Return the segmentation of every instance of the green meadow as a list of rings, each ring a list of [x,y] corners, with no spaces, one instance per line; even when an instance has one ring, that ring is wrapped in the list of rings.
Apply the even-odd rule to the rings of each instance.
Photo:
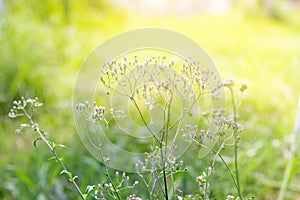
[[[44,105],[36,117],[41,127],[46,130],[50,139],[66,145],[67,149],[57,149],[69,169],[79,177],[78,182],[83,192],[87,185],[100,183],[105,179],[103,166],[95,160],[83,146],[77,134],[72,115],[72,94],[77,75],[84,61],[97,46],[113,36],[126,31],[148,27],[169,29],[185,35],[202,46],[214,62],[217,70],[222,78],[234,78],[237,92],[241,84],[247,84],[248,87],[237,108],[239,122],[243,127],[239,149],[240,181],[242,192],[245,197],[253,196],[257,199],[276,199],[279,193],[284,174],[289,159],[291,143],[300,144],[291,137],[294,128],[300,91],[300,9],[282,10],[276,17],[266,16],[260,7],[248,9],[238,6],[225,13],[219,14],[202,13],[183,16],[172,14],[158,15],[128,10],[118,7],[107,1],[66,1],[4,0],[0,18],[0,132],[0,199],[8,200],[21,199],[79,199],[73,188],[63,176],[59,176],[60,169],[54,161],[48,160],[51,155],[45,145],[41,143],[34,147],[33,142],[35,138],[34,133],[27,131],[20,136],[14,133],[20,122],[9,119],[8,114],[13,100],[22,97],[38,97]],[[219,162],[215,175],[213,193],[217,199],[226,199],[226,194],[235,193],[229,174]],[[296,151],[288,186],[285,195],[285,199],[300,199],[300,151]],[[230,161],[232,148],[228,147],[224,152]],[[203,169],[194,167],[194,174],[200,174]],[[231,109],[229,102],[227,109]]]

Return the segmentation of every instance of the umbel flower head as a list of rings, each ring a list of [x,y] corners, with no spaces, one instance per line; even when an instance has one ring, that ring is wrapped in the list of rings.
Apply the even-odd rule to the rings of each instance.
[[[131,139],[127,136],[135,137],[137,142],[143,142],[144,146],[152,147],[161,146],[169,152],[166,157],[170,159],[170,167],[173,162],[172,157],[177,158],[183,154],[196,139],[205,149],[203,154],[207,154],[211,149],[215,142],[222,133],[221,122],[221,117],[224,116],[224,110],[214,106],[213,99],[221,98],[221,92],[223,85],[216,73],[208,67],[201,66],[200,62],[196,61],[191,58],[185,59],[156,54],[142,56],[130,54],[102,64],[99,70],[98,81],[94,98],[94,103],[79,103],[76,107],[79,112],[78,118],[82,119],[79,113],[84,114],[88,124],[80,124],[92,145],[98,145],[96,151],[100,148],[105,150],[104,146],[111,141],[119,141],[122,145]],[[123,153],[117,149],[112,151],[111,146],[106,148],[109,152],[108,157],[113,158],[116,152]],[[139,164],[139,170],[151,172],[151,168],[144,164],[145,170]],[[161,160],[152,158],[153,162],[158,166],[163,166]],[[126,146],[118,146],[119,149],[130,149]],[[141,155],[135,161],[142,159],[146,155]],[[201,114],[206,112],[206,116]],[[110,159],[110,163],[115,162]],[[174,156],[171,152],[175,152]],[[114,142],[114,145],[119,145]]]

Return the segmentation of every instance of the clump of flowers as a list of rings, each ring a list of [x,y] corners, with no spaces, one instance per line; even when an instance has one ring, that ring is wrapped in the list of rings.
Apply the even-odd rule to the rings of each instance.
[[[66,167],[64,163],[62,162],[62,158],[58,156],[56,152],[56,148],[60,147],[65,148],[65,146],[61,144],[56,144],[53,142],[48,140],[46,136],[46,132],[40,129],[39,125],[33,119],[33,117],[37,108],[41,107],[43,104],[39,102],[38,98],[31,99],[31,98],[26,99],[23,97],[21,97],[21,100],[17,100],[13,101],[13,106],[8,115],[12,118],[23,117],[27,118],[27,122],[21,124],[19,129],[16,129],[16,133],[19,134],[23,132],[26,128],[30,128],[35,132],[37,133],[37,136],[33,143],[35,147],[38,141],[40,141],[44,142],[51,152],[53,156],[52,158],[57,161],[57,162],[63,170],[60,173],[60,175],[65,174],[68,178],[69,182],[73,184],[76,190],[82,199],[84,200],[87,198],[86,197],[81,191],[77,184],[76,180],[78,177],[73,175]]]
[[[202,99],[209,96],[211,101],[215,99],[221,98],[224,87],[231,88],[234,83],[232,79],[225,80],[224,82],[220,81],[215,73],[209,69],[202,66],[197,62],[191,59],[183,61],[181,65],[175,62],[174,59],[167,59],[167,56],[157,55],[153,55],[143,61],[139,59],[138,55],[134,55],[132,61],[126,56],[103,64],[99,76],[100,83],[99,88],[112,98],[121,99],[131,103],[132,107],[118,101],[109,108],[102,108],[96,118],[93,110],[99,108],[94,105],[94,109],[90,109],[88,105],[82,106],[89,111],[90,115],[86,119],[98,119],[106,122],[109,131],[109,124],[119,120],[129,120],[130,113],[130,109],[135,110],[135,117],[140,118],[149,135],[153,137],[153,142],[149,151],[145,153],[145,160],[136,162],[135,167],[136,171],[147,189],[150,199],[155,199],[161,197],[168,199],[169,189],[175,186],[175,174],[187,171],[182,161],[177,161],[176,151],[181,140],[186,142],[185,145],[190,144],[198,144],[204,151],[204,155],[211,152],[215,154],[215,158],[205,172],[197,178],[199,185],[199,190],[203,198],[209,198],[210,182],[206,181],[207,177],[212,175],[214,162],[225,145],[229,145],[228,141],[232,141],[231,138],[237,139],[236,132],[241,131],[241,126],[236,122],[236,118],[228,120],[225,116],[225,108],[218,106],[206,107],[207,111],[200,113],[198,105],[202,103]],[[147,122],[145,112],[146,107],[151,112],[158,108],[162,110],[161,116],[155,116],[162,119],[162,123],[161,128],[155,128],[154,120]],[[116,120],[116,116],[112,112],[104,117],[104,109],[118,111],[122,117]],[[227,134],[230,130],[235,130],[228,136]],[[242,89],[243,91],[247,88],[243,85]],[[144,176],[145,172],[151,176]],[[200,182],[200,176],[203,181],[207,182]],[[198,122],[202,119],[202,123]]]
[[[86,123],[91,124],[97,129],[98,125],[103,123],[106,127],[105,134],[109,134],[111,129],[125,124],[130,131],[143,130],[144,135],[149,136],[148,150],[143,153],[144,157],[135,163],[131,163],[135,169],[136,175],[139,179],[130,180],[129,176],[124,172],[116,172],[113,176],[108,166],[111,158],[105,156],[104,148],[100,144],[97,148],[102,158],[105,169],[104,173],[106,180],[101,183],[87,186],[85,193],[81,192],[76,182],[77,176],[73,176],[61,161],[60,157],[55,153],[55,148],[59,146],[47,140],[45,132],[39,129],[38,124],[34,122],[32,117],[36,108],[43,105],[36,99],[28,99],[22,98],[18,101],[14,101],[9,116],[13,118],[25,116],[30,122],[22,124],[16,132],[20,133],[27,128],[31,128],[38,133],[38,138],[34,141],[42,140],[49,148],[62,169],[61,174],[66,174],[69,180],[75,187],[81,198],[85,200],[89,195],[96,199],[122,199],[133,200],[148,199],[152,200],[161,199],[176,199],[181,200],[204,199],[210,199],[212,194],[213,186],[210,181],[214,174],[216,169],[214,168],[217,158],[222,161],[229,173],[237,190],[238,199],[243,199],[239,182],[238,153],[238,145],[242,128],[237,119],[236,107],[239,100],[235,101],[233,89],[234,82],[232,78],[221,82],[216,73],[190,58],[179,64],[173,59],[167,59],[168,56],[154,55],[143,61],[135,54],[132,61],[125,56],[103,64],[99,76],[99,89],[111,100],[111,104],[103,105],[105,101],[91,103],[87,101],[83,103],[76,102],[75,111],[82,115]],[[209,154],[209,161],[203,172],[196,178],[197,190],[192,194],[185,194],[180,188],[182,184],[181,174],[189,173],[189,169],[185,165],[184,157],[179,158],[192,145],[196,146],[203,157]],[[224,107],[216,104],[222,97],[224,88],[228,88],[231,93],[233,117],[227,118]],[[234,171],[222,156],[222,150],[229,145],[234,147]],[[125,196],[122,192],[127,189],[132,189],[143,186],[147,194],[141,194],[133,193]],[[241,94],[246,90],[247,86],[241,85]],[[135,120],[139,120],[138,128],[134,127],[138,124],[131,122]],[[226,199],[234,199],[234,196],[228,195]],[[130,119],[131,113],[134,113],[134,119]],[[122,127],[118,127],[120,131],[126,130]],[[149,113],[154,115],[149,120]],[[95,134],[103,134],[97,130]]]

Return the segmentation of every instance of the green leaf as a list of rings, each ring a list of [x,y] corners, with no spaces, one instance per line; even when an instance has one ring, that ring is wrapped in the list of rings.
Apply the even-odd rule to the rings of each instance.
[[[62,170],[60,173],[60,175],[67,173],[70,173],[66,170]]]
[[[78,176],[74,176],[71,180],[72,182],[76,181],[74,180],[78,178]]]
[[[58,157],[52,156],[48,159],[48,161],[52,160],[56,160],[54,161],[58,162],[58,159],[61,161],[64,159],[62,158],[56,158]]]
[[[67,174],[70,180],[73,180],[73,176],[72,173],[66,170],[62,170],[60,173],[60,175],[65,174]]]
[[[66,149],[67,149],[67,146],[66,146],[62,144],[56,144],[55,147],[60,147]]]
[[[37,143],[37,141],[41,140],[41,138],[39,137],[35,139],[33,143],[34,147],[36,147]]]
[[[86,188],[86,192],[85,190],[86,195],[92,191],[96,186],[94,185],[88,185]]]
[[[52,160],[56,160],[56,157],[55,156],[51,156],[48,160],[48,161]]]
[[[46,137],[47,133],[45,131],[41,130],[40,131],[44,137],[45,135]]]
[[[54,150],[56,148],[56,144],[54,142],[50,142],[51,145]]]

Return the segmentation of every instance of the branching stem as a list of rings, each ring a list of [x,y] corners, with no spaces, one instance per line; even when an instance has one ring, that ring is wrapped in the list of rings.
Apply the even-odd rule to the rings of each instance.
[[[39,128],[37,124],[33,121],[31,116],[28,113],[25,108],[22,108],[22,112],[23,111],[25,116],[29,119],[30,123],[31,126],[34,127],[34,131],[35,131],[38,133],[39,137],[48,147],[58,163],[65,172],[69,172],[65,165],[63,163],[60,158],[57,154],[54,147],[53,147],[45,137],[44,135]],[[79,194],[81,198],[81,199],[86,200],[86,199],[76,182],[74,178],[69,177],[69,181],[73,184],[76,190]]]
[[[234,122],[233,129],[235,141],[234,144],[234,159],[235,165],[236,181],[235,185],[236,185],[238,191],[238,195],[240,199],[240,200],[244,200],[243,199],[241,192],[240,185],[239,175],[238,158],[238,145],[239,139],[237,125],[237,116],[236,103],[234,97],[234,93],[232,87],[228,87],[230,91],[232,104],[233,108]]]

